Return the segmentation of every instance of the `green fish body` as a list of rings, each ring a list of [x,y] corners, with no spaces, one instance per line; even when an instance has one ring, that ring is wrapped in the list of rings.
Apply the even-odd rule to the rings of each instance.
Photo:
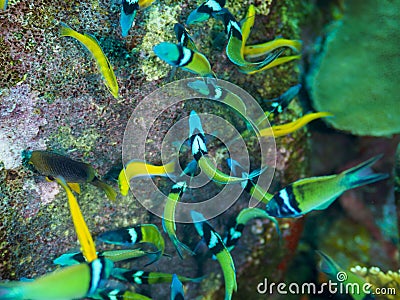
[[[373,173],[370,168],[377,160],[381,158],[381,154],[366,161],[355,167],[336,175],[324,176],[308,178],[299,180],[291,184],[278,192],[266,205],[266,210],[270,216],[281,218],[288,217],[299,217],[313,210],[323,210],[330,206],[334,200],[338,198],[342,193],[350,189],[388,178],[388,174]]]
[[[117,289],[107,289],[103,290],[99,290],[96,294],[91,297],[92,299],[107,300],[150,300],[152,299],[148,297],[137,293],[132,292],[127,290],[125,291]]]
[[[103,284],[108,278],[113,267],[113,263],[103,258],[99,258],[90,263],[84,263],[60,269],[45,275],[33,281],[21,282],[0,283],[0,299],[6,300],[11,299],[17,300],[21,299],[40,300],[65,300],[81,298],[94,294],[97,288]]]
[[[109,199],[115,200],[116,196],[115,190],[110,186],[97,178],[95,170],[89,164],[73,160],[63,155],[47,151],[36,150],[27,155],[25,152],[25,159],[27,163],[32,165],[40,174],[49,178],[50,180],[61,176],[67,183],[89,183],[104,190]]]

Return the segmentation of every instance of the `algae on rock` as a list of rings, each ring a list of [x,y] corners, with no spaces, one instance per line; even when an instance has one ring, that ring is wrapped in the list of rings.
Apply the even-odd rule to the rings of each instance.
[[[363,135],[384,136],[400,132],[400,106],[398,102],[398,84],[396,80],[400,76],[398,46],[400,38],[398,14],[400,10],[400,1],[354,0],[345,2],[345,11],[343,19],[337,22],[333,31],[328,35],[320,57],[315,62],[312,70],[307,79],[308,84],[314,106],[318,111],[331,111],[336,118],[325,119],[329,124],[338,129],[348,131],[357,135]]]

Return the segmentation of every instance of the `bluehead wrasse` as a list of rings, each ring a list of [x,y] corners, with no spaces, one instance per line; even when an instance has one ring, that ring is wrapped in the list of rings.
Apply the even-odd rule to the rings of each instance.
[[[137,177],[150,176],[167,176],[175,171],[175,161],[171,161],[165,165],[157,166],[150,164],[140,160],[132,160],[126,164],[125,168],[120,172],[118,179],[119,188],[122,195],[125,196],[128,194],[129,188],[129,181],[133,178]]]
[[[310,122],[317,119],[325,117],[330,117],[334,115],[328,112],[318,112],[316,113],[311,113],[304,116],[292,122],[285,124],[279,125],[275,125],[271,127],[263,129],[260,130],[260,136],[266,137],[275,136],[273,137],[278,137],[286,135],[296,131],[306,125]]]
[[[162,60],[174,67],[179,67],[183,69],[192,73],[197,74],[203,77],[214,77],[214,73],[211,69],[211,66],[207,58],[202,54],[196,51],[194,51],[181,45],[177,45],[172,43],[164,42],[157,45],[153,48],[154,53]]]
[[[79,193],[81,191],[78,188],[77,184],[82,183],[89,183],[102,189],[103,189],[109,199],[115,200],[117,194],[113,188],[99,179],[98,178],[94,169],[88,164],[73,160],[65,156],[53,152],[37,150],[38,151],[23,151],[23,163],[25,164],[32,165],[36,171],[42,175],[47,177],[48,180],[53,180],[57,177],[62,177],[73,189],[75,191]]]
[[[128,35],[129,31],[131,28],[135,17],[137,12],[137,10],[146,8],[147,7],[151,5],[154,1],[155,0],[122,0],[122,5],[120,19],[120,24],[122,32],[122,36],[125,37]]]
[[[0,9],[5,10],[7,9],[8,0],[0,0]]]
[[[164,209],[162,221],[163,229],[168,235],[179,255],[183,260],[182,250],[185,250],[192,255],[194,254],[186,245],[179,240],[176,234],[175,211],[177,203],[180,199],[185,191],[187,187],[186,182],[182,181],[173,185],[167,199]]]
[[[154,284],[167,283],[171,283],[172,281],[173,274],[168,273],[156,272],[149,272],[141,270],[136,269],[132,269],[114,268],[111,275],[115,278],[126,281],[130,283],[139,284]],[[182,282],[200,282],[204,277],[192,278],[178,275],[179,280]]]
[[[182,282],[181,282],[176,274],[173,274],[171,286],[171,293],[170,300],[184,300],[184,294]]]
[[[207,0],[190,13],[187,19],[186,24],[189,25],[198,23],[206,21],[216,13],[220,12],[225,5],[226,0]]]
[[[102,233],[98,237],[99,240],[106,243],[125,246],[132,246],[138,243],[149,243],[154,245],[158,250],[158,251],[154,253],[154,259],[146,265],[148,265],[159,259],[164,253],[165,247],[165,242],[160,232],[156,226],[152,224],[141,224],[128,228],[113,230]]]
[[[226,247],[221,237],[220,236],[205,219],[203,215],[195,211],[191,211],[191,215],[197,232],[204,240],[211,253],[216,257],[221,266],[224,275],[225,287],[225,300],[230,300],[232,297],[232,293],[237,290],[236,273],[234,263],[229,251]]]
[[[247,58],[257,58],[261,56],[263,56],[274,50],[279,49],[277,48],[287,47],[297,52],[300,52],[302,47],[302,42],[299,40],[291,40],[282,38],[278,38],[278,39],[263,43],[254,45],[246,45],[244,48],[244,56]]]
[[[272,102],[271,105],[272,109],[270,111],[266,112],[265,113],[265,114],[268,118],[273,112],[277,111],[278,113],[282,113],[289,105],[293,99],[297,96],[300,91],[302,86],[301,84],[297,84],[297,85],[292,86],[278,97],[268,100],[264,100],[264,102]]]
[[[321,251],[316,251],[321,258],[319,266],[320,271],[326,274],[329,278],[331,280],[337,283],[344,283],[338,280],[338,274],[343,273],[347,274],[346,279],[345,285],[353,285],[357,284],[361,291],[356,291],[359,289],[349,289],[349,293],[353,298],[355,300],[371,300],[375,299],[373,294],[367,294],[363,288],[367,282],[362,278],[351,272],[344,269],[340,266],[328,255]]]
[[[301,179],[291,184],[277,192],[271,200],[266,205],[266,210],[269,215],[279,218],[294,217],[299,217],[313,210],[323,210],[327,208],[343,193],[348,190],[388,178],[389,174],[373,173],[370,167],[383,156],[378,155],[358,165],[339,174]]]
[[[239,183],[244,182],[260,175],[264,170],[264,169],[255,172],[250,176],[246,178],[236,177],[225,174],[216,167],[211,160],[207,155],[208,151],[205,143],[205,139],[204,132],[202,127],[200,118],[195,111],[192,111],[189,117],[189,127],[190,133],[189,137],[191,142],[192,152],[193,157],[197,161],[198,165],[201,169],[209,178],[218,183],[224,184],[228,184]]]
[[[193,40],[186,30],[181,24],[177,23],[174,25],[174,29],[178,43],[178,45],[180,45],[194,51],[198,51],[196,46]]]
[[[277,231],[279,237],[281,237],[279,226],[279,224],[275,218],[268,215],[268,214],[265,210],[258,208],[246,208],[241,210],[236,219],[235,226],[228,229],[227,236],[223,240],[224,243],[228,250],[231,251],[233,250],[242,234],[244,228],[248,221],[257,218],[266,218],[270,220],[275,224]]]
[[[99,290],[96,294],[91,297],[92,299],[107,300],[150,300],[152,299],[144,295],[132,292],[128,290],[122,291],[124,290],[114,289],[106,289],[104,290]]]
[[[82,298],[93,295],[97,288],[104,284],[110,275],[113,263],[105,258],[100,258],[88,263],[82,263],[77,265],[66,267],[44,275],[38,278],[33,281],[0,283],[0,298],[4,300],[17,300],[21,299],[42,300],[60,300],[64,299],[66,300]]]
[[[97,40],[95,37],[87,33],[81,34],[74,30],[64,23],[60,22],[60,32],[62,36],[67,36],[72,37],[76,39],[87,48],[90,53],[92,54],[96,61],[98,68],[104,79],[105,84],[114,98],[118,98],[118,84],[112,67],[107,57],[106,57]]]
[[[80,209],[77,201],[75,197],[63,178],[59,177],[55,179],[66,191],[70,209],[71,216],[73,221],[76,233],[81,246],[81,251],[87,262],[91,262],[98,258],[94,242],[89,230],[84,219]]]
[[[148,255],[149,253],[140,249],[121,249],[117,250],[112,250],[100,252],[96,252],[99,257],[103,257],[110,260],[115,263],[116,262],[124,261],[142,257]],[[86,261],[82,253],[80,252],[72,252],[63,254],[54,260],[53,259],[53,263],[59,265],[64,266],[68,266],[78,264]]]

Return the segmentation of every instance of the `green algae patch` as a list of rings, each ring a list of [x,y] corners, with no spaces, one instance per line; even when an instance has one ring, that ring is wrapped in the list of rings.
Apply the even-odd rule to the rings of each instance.
[[[321,55],[307,80],[314,106],[319,111],[329,111],[336,117],[324,120],[337,129],[348,131],[357,135],[363,135],[384,136],[400,132],[400,106],[398,102],[398,84],[396,80],[400,75],[399,64],[398,45],[400,38],[398,13],[400,9],[400,1],[380,1],[374,0],[364,1],[359,0],[355,1],[347,1],[343,19],[337,22],[334,29],[328,36]]]

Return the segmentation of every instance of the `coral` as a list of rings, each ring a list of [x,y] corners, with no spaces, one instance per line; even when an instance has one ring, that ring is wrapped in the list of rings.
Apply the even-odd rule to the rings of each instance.
[[[0,101],[0,161],[3,161],[6,169],[17,168],[21,163],[21,151],[29,147],[37,149],[44,149],[45,145],[44,141],[37,137],[41,127],[47,124],[46,120],[43,116],[40,110],[36,108],[38,101],[38,93],[30,90],[29,85],[23,84],[15,87],[8,91],[3,91],[2,103]]]
[[[397,50],[397,42],[400,37],[398,29],[399,22],[396,12],[399,8],[399,2],[386,1],[346,1],[343,19],[335,23],[334,29],[329,34],[318,58],[315,62],[307,80],[314,106],[319,111],[331,111],[336,117],[324,120],[329,124],[338,129],[348,131],[354,134],[363,135],[384,136],[400,132],[400,107],[397,102],[398,86],[393,79],[400,76],[399,70],[396,66],[398,61]]]
[[[394,300],[399,298],[398,293],[400,290],[400,271],[388,271],[386,274],[377,267],[372,267],[368,268],[359,266],[355,266],[349,270],[363,278],[372,285],[371,291],[375,291],[376,298],[377,300],[381,299]]]

